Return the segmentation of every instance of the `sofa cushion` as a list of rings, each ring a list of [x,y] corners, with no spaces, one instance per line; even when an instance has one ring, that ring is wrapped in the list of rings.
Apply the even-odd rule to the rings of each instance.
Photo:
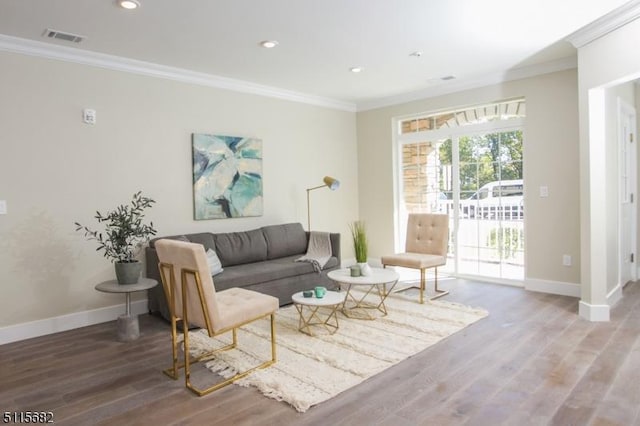
[[[267,259],[275,259],[294,255],[298,254],[303,255],[307,250],[308,242],[307,235],[300,223],[289,223],[289,224],[266,226],[262,228],[267,245]]]
[[[188,242],[198,243],[204,245],[205,251],[211,249],[215,251],[215,243],[213,238],[213,234],[209,233],[193,233],[195,234],[178,235],[162,237],[153,239],[149,242],[149,246],[154,249],[155,245],[155,241],[162,239],[169,239]]]
[[[214,277],[214,286],[219,290],[234,287],[244,287],[264,282],[311,273],[315,273],[311,264],[304,262],[294,262],[298,256],[290,256],[292,257],[281,258],[273,260],[237,265],[228,267],[226,265],[223,273]]]
[[[267,256],[267,245],[262,230],[258,229],[244,232],[224,233],[214,234],[215,242],[215,250],[221,261],[223,267],[255,262],[266,260]]]
[[[213,235],[212,233],[196,233],[192,234],[186,234],[186,236],[190,242],[202,244],[205,250],[206,251],[210,249],[216,251],[216,247]]]

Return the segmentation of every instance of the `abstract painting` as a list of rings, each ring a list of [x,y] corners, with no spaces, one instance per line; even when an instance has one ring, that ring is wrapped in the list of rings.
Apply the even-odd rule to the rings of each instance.
[[[261,139],[205,134],[194,134],[192,136],[194,208],[194,219],[198,220],[255,216],[261,216],[263,212],[262,157],[262,143]]]

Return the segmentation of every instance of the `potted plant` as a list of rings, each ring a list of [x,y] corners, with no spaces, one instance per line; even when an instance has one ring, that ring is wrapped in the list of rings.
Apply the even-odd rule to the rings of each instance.
[[[76,231],[84,231],[84,236],[89,240],[95,240],[99,244],[96,251],[103,251],[103,255],[115,264],[116,274],[119,284],[136,284],[142,269],[142,264],[134,257],[142,245],[158,232],[154,229],[152,221],[147,224],[143,223],[144,211],[156,202],[152,199],[142,196],[141,190],[133,195],[133,199],[130,205],[120,205],[114,210],[103,214],[97,211],[95,217],[99,223],[105,223],[104,232],[99,232],[75,222]]]
[[[368,247],[365,223],[362,221],[354,221],[350,226],[354,247],[356,261],[360,267],[360,273],[363,275],[367,275],[370,270],[367,263]]]

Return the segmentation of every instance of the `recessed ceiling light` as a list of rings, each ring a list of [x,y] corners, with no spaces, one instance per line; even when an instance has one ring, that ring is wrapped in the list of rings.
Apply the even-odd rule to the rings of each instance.
[[[270,49],[275,47],[279,44],[277,41],[273,40],[266,40],[261,42],[260,41],[260,45],[265,48]]]
[[[135,0],[118,0],[118,5],[123,8],[131,10],[140,7],[140,5],[139,1]]]
[[[354,73],[359,73],[363,71],[363,68],[361,67],[354,67],[350,68],[350,71]]]
[[[414,57],[421,57],[423,53],[420,51],[415,51],[411,53],[410,52],[409,56]]]

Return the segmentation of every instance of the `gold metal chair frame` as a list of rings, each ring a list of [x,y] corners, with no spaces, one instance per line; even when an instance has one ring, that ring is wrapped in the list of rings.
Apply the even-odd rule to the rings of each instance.
[[[187,269],[181,269],[181,282],[183,313],[183,318],[177,317],[175,307],[175,296],[173,291],[175,287],[174,268],[173,264],[160,262],[159,267],[163,286],[168,299],[171,318],[172,344],[172,366],[162,372],[176,381],[179,377],[179,370],[185,368],[185,386],[197,395],[202,396],[226,386],[258,369],[265,368],[277,362],[276,354],[275,333],[275,313],[265,315],[251,319],[233,327],[226,328],[213,333],[199,273],[198,271]],[[207,359],[220,352],[237,348],[237,328],[270,315],[271,343],[271,359],[264,362],[248,370],[238,373],[232,377],[203,389],[199,389],[192,384],[190,378],[190,370],[191,364]],[[223,347],[192,358],[189,353],[189,341],[187,295],[187,275],[192,275],[197,289],[209,337],[214,337],[232,331],[232,343]],[[178,363],[177,321],[182,319],[183,331],[183,348],[184,362]],[[167,280],[166,274],[169,270],[169,279]]]
[[[397,293],[405,291],[411,289],[419,289],[420,292],[419,301],[420,304],[424,304],[424,294],[426,287],[426,269],[432,269],[430,268],[421,268],[420,271],[420,284],[406,287],[396,290]],[[429,298],[429,300],[434,300],[449,294],[449,290],[440,290],[438,287],[438,278],[437,267],[433,267],[435,276],[435,295]],[[383,268],[386,268],[386,265],[383,265]]]

